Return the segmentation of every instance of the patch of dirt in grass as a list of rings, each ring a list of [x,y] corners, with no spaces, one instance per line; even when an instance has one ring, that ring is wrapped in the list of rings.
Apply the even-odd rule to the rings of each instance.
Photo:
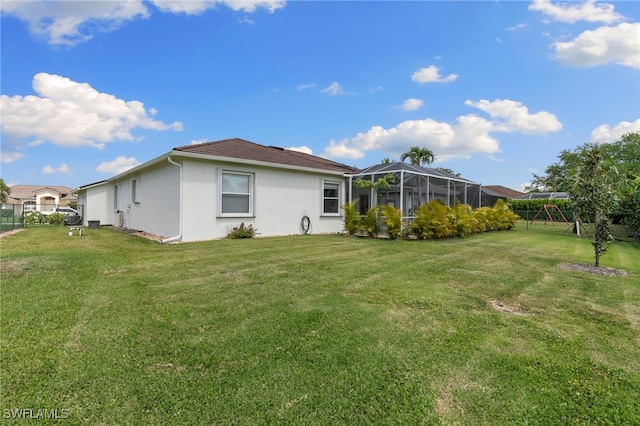
[[[478,383],[472,382],[464,373],[457,373],[451,377],[436,390],[436,412],[444,424],[452,424],[450,419],[461,418],[465,410],[463,406],[455,396],[455,392],[460,390],[464,391],[477,389],[481,387]]]
[[[152,234],[147,232],[129,228],[123,227],[110,226],[109,228],[114,230],[128,234],[147,239],[158,242],[162,242],[165,238],[164,236],[160,236]]]
[[[183,372],[187,370],[187,366],[179,366],[181,365],[176,366],[172,363],[171,362],[164,364],[160,363],[149,366],[147,368],[148,371],[155,371],[159,370],[170,371],[175,371],[179,373]]]
[[[13,229],[13,230],[0,233],[0,239],[8,236],[13,235],[24,230],[26,228],[16,228],[18,229]]]
[[[563,263],[558,266],[568,270],[582,272],[606,276],[627,276],[628,272],[624,270],[617,269],[604,267],[601,266],[597,267],[596,266],[582,263]]]
[[[520,315],[522,316],[529,315],[523,309],[517,306],[513,305],[506,304],[494,299],[488,301],[493,308],[499,311],[516,315]]]
[[[12,273],[18,273],[26,271],[31,269],[31,262],[25,259],[19,259],[17,260],[12,260],[3,262],[1,267],[3,274]]]

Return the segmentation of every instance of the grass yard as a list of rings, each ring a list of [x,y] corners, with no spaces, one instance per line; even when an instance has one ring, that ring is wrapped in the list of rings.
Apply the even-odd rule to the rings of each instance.
[[[34,227],[1,240],[1,355],[0,368],[2,421],[8,424],[49,423],[103,425],[232,425],[293,424],[310,425],[479,425],[640,424],[640,246],[629,242],[616,242],[602,259],[603,266],[628,270],[627,277],[607,277],[559,268],[561,262],[593,262],[591,241],[563,233],[565,226],[522,225],[518,230],[443,241],[396,241],[316,235],[164,245],[107,229],[87,230],[84,236],[68,237],[65,227]]]

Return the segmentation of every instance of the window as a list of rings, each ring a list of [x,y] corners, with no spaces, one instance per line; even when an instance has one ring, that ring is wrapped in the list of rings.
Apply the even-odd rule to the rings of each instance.
[[[251,216],[253,213],[253,174],[248,173],[221,171],[221,184],[220,214],[232,216]]]
[[[139,191],[139,180],[134,178],[131,182],[131,201],[134,203],[138,203],[140,202],[138,193]]]
[[[323,181],[323,214],[339,214],[340,194],[340,182]]]
[[[114,188],[114,210],[118,211],[118,185],[115,185]]]

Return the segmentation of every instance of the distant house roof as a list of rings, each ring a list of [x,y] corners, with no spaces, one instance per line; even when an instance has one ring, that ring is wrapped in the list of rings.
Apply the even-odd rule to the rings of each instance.
[[[518,191],[499,185],[487,185],[482,187],[483,191],[492,196],[502,197],[508,199],[517,199],[522,197],[527,194],[522,192]]]
[[[223,157],[262,162],[279,164],[291,166],[325,170],[344,173],[356,173],[359,169],[309,154],[273,146],[266,146],[238,138],[234,138],[204,143],[182,146],[174,148],[173,151],[219,157]]]
[[[70,188],[65,186],[37,185],[14,185],[9,187],[11,190],[7,202],[10,204],[20,204],[25,201],[36,201],[36,193],[47,190],[59,193],[60,200],[76,200],[76,196],[72,194],[73,190]]]

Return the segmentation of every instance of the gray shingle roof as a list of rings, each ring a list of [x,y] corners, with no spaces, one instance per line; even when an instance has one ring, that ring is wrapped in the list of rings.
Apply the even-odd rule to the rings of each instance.
[[[358,169],[350,166],[312,155],[278,147],[261,145],[256,143],[237,138],[189,145],[177,147],[173,149],[175,151],[205,155],[255,161],[324,170],[334,171],[344,173],[356,173]]]

